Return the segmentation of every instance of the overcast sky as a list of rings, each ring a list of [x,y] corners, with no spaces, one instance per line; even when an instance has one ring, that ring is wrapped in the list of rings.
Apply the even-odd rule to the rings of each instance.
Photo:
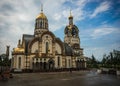
[[[102,57],[104,53],[108,53],[114,49],[120,50],[120,4],[120,0],[1,0],[0,3],[0,54],[5,53],[6,47],[6,45],[10,45],[10,49],[12,50],[13,48],[17,46],[18,39],[22,39],[22,34],[34,34],[34,26],[36,17],[40,12],[41,2],[43,5],[43,10],[48,19],[49,25],[49,30],[51,31],[58,37],[62,40],[64,40],[64,29],[67,24],[68,26],[68,18],[70,9],[72,10],[72,14],[74,18],[74,24],[78,26],[80,32],[79,34],[81,42],[81,47],[84,48],[84,55],[89,57],[93,54],[97,59],[101,60]]]

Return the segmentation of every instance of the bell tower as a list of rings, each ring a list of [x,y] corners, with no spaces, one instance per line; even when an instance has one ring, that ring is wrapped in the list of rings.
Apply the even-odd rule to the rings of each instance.
[[[74,44],[75,44],[79,45],[80,48],[80,42],[79,34],[79,30],[77,26],[75,25],[74,25],[73,21],[73,17],[71,11],[70,12],[70,16],[68,17],[69,21],[69,25],[66,26],[64,31],[65,37],[64,38],[64,42],[68,44],[70,46],[74,46]]]
[[[76,59],[78,57],[82,58],[83,56],[83,50],[80,45],[80,42],[79,31],[78,27],[74,24],[73,19],[73,17],[70,10],[70,16],[68,17],[69,21],[69,25],[66,26],[64,30],[64,35],[65,33],[64,39],[64,43],[68,44],[73,50],[73,52],[72,52],[75,57],[76,55]]]
[[[46,31],[48,31],[48,20],[44,13],[43,12],[43,5],[41,5],[41,11],[39,15],[37,17],[35,21],[35,28],[34,33],[35,37],[37,37],[41,36],[42,33]]]

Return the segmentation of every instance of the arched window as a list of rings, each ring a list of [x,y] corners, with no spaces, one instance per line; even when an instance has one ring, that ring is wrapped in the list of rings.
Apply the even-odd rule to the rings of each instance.
[[[42,28],[42,21],[40,21],[40,28]]]
[[[46,42],[46,52],[48,55],[48,46],[49,48],[48,42]]]
[[[67,67],[67,59],[65,59],[65,67]]]
[[[60,57],[58,57],[58,68],[60,65]]]
[[[18,60],[19,60],[18,63],[19,61],[18,65],[18,68],[21,68],[21,58],[20,56]]]

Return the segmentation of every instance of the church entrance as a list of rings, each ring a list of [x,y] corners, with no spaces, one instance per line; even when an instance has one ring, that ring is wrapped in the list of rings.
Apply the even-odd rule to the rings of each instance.
[[[43,70],[46,70],[48,68],[46,67],[47,63],[45,61],[43,64]]]
[[[76,67],[79,71],[80,67],[80,61],[78,59],[76,62]]]
[[[54,64],[55,64],[53,59],[50,59],[48,62],[48,68],[49,70],[53,70],[54,68]]]
[[[33,67],[33,71],[50,71],[54,70],[55,66],[55,63],[53,59],[51,57],[47,62],[46,59],[43,63],[41,60],[39,63],[38,60],[33,61],[33,65],[32,63]],[[36,58],[35,57],[35,59],[36,59]],[[35,61],[36,61],[36,62],[35,63]]]

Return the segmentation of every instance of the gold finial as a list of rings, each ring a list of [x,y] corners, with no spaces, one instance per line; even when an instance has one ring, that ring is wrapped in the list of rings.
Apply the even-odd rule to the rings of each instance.
[[[70,14],[69,18],[73,18],[72,13],[70,8]]]
[[[70,16],[72,16],[71,9],[70,10]]]
[[[41,12],[43,12],[43,4],[41,4]]]

